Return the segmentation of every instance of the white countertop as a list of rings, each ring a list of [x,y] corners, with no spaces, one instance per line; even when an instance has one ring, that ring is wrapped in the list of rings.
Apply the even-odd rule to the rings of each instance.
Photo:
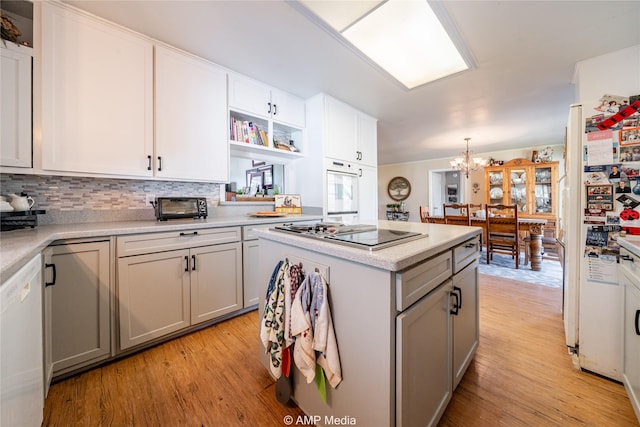
[[[322,240],[299,236],[295,234],[262,229],[254,232],[262,239],[266,239],[326,254],[352,261],[391,271],[399,271],[442,252],[467,240],[482,233],[481,227],[406,222],[394,221],[378,221],[378,228],[427,233],[427,237],[410,241],[386,248],[374,251],[347,246]]]
[[[318,221],[322,217],[315,215],[287,215],[286,217],[258,218],[243,216],[230,216],[212,217],[202,220],[174,220],[161,222],[155,221],[135,221],[50,225],[41,225],[34,228],[9,231],[3,231],[0,235],[0,277],[2,283],[6,280],[36,254],[41,251],[54,241],[59,240],[115,236],[120,235],[218,227],[246,226],[262,224],[279,223],[290,221]]]
[[[628,235],[625,237],[619,237],[617,241],[620,246],[625,248],[635,255],[640,257],[640,236],[632,235]]]

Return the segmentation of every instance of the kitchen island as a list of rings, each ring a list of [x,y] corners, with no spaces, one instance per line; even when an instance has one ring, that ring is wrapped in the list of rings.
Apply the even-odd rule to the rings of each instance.
[[[378,228],[423,233],[424,237],[375,251],[340,245],[328,240],[310,238],[272,230],[257,230],[260,241],[260,295],[264,296],[272,273],[279,261],[287,259],[291,264],[301,264],[305,272],[317,270],[324,275],[329,285],[328,297],[340,358],[342,381],[334,390],[327,384],[326,404],[322,400],[314,383],[308,384],[297,368],[292,367],[293,385],[292,397],[316,425],[334,425],[339,421],[348,425],[405,426],[437,424],[451,398],[453,392],[473,357],[478,344],[478,262],[481,228],[431,224],[379,221]],[[261,297],[259,308],[262,317],[266,300]],[[265,354],[262,363],[268,368],[269,362]]]

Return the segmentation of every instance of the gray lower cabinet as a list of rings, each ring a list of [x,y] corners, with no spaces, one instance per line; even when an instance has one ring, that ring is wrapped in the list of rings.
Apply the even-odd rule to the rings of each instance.
[[[186,266],[189,262],[189,249],[185,249],[118,259],[119,326],[120,348],[124,350],[170,333],[183,329],[190,325],[190,292],[189,273]]]
[[[45,365],[46,385],[54,377],[110,357],[111,352],[110,301],[110,241],[99,241],[95,242],[60,244],[50,246],[43,251],[44,261],[45,301]]]
[[[257,267],[260,254],[260,247],[259,240],[243,241],[243,271],[244,307],[249,307],[258,304],[259,300],[258,290],[259,272]]]
[[[118,237],[118,271],[119,331],[120,349],[125,350],[209,320],[214,319],[242,308],[242,246],[240,240],[240,227],[179,232],[172,232]]]
[[[473,262],[452,278],[453,294],[457,294],[457,306],[452,312],[453,358],[453,390],[457,387],[475,354],[479,341],[479,306],[478,283],[478,262],[477,257]]]
[[[640,289],[637,285],[637,277],[632,273],[627,271],[623,266],[620,270],[620,283],[623,287],[624,298],[623,327],[623,382],[628,394],[631,403],[639,420],[640,420]]]
[[[397,392],[396,403],[396,426],[418,426],[435,425],[451,400],[452,391],[451,361],[452,347],[451,336],[450,295],[452,288],[451,280],[448,280],[407,310],[398,315],[396,321],[396,332],[397,336],[396,347],[396,388]]]
[[[403,310],[396,318],[396,391],[396,426],[436,425],[447,407],[453,392],[462,378],[475,354],[479,342],[478,269],[479,238],[474,238],[446,252],[398,274],[397,278],[398,300],[398,310]]]

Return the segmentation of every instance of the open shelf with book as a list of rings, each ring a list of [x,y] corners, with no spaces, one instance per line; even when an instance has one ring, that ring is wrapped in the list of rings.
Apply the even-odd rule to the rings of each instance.
[[[231,155],[243,158],[272,160],[282,162],[286,162],[303,157],[303,130],[234,109],[229,109],[229,142]]]

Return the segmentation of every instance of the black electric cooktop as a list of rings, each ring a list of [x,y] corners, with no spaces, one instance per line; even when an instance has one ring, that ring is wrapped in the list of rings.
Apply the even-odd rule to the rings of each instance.
[[[348,225],[328,223],[321,223],[313,225],[293,225],[295,224],[274,227],[276,231],[288,232],[295,233],[301,236],[318,239],[322,239],[327,242],[345,245],[364,249],[375,250],[381,249],[421,238],[429,237],[427,234],[415,232],[385,229],[377,228],[371,225]]]

